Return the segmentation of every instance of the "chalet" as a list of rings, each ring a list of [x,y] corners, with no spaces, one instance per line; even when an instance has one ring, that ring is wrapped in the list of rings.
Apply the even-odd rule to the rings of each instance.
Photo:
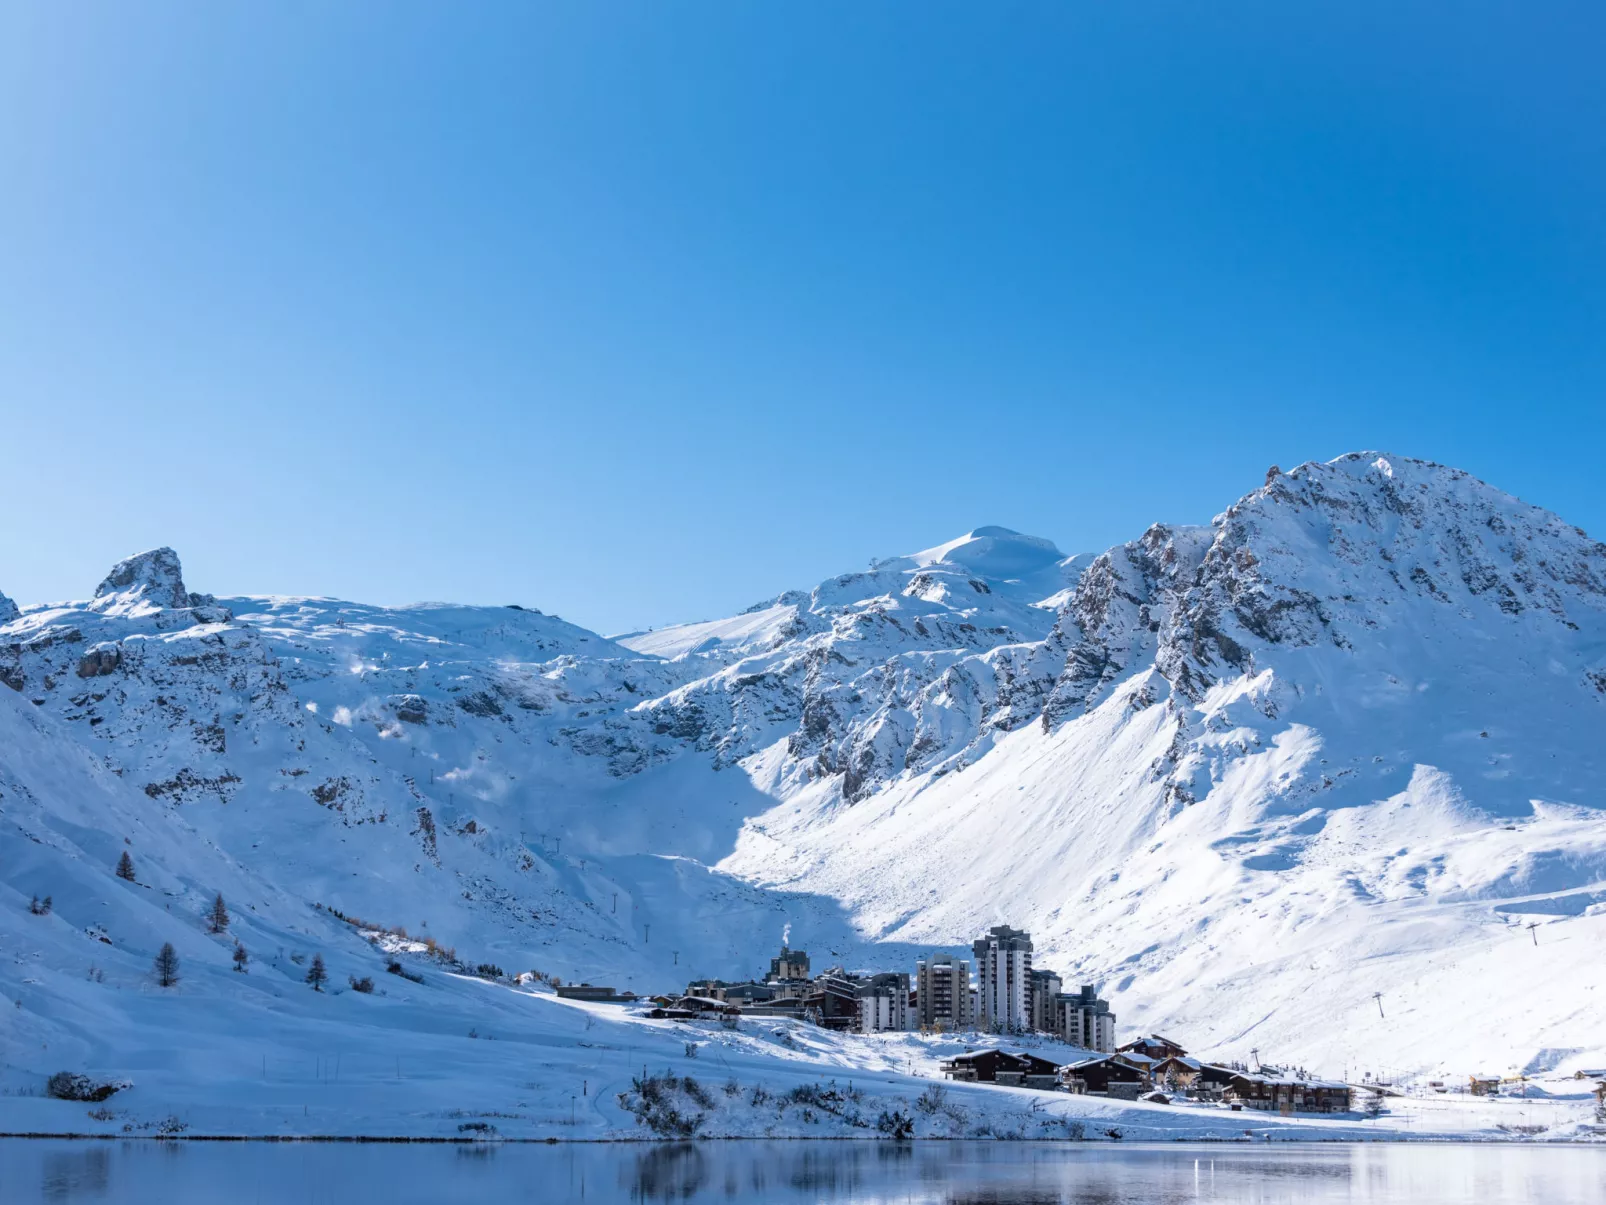
[[[1352,1111],[1352,1091],[1347,1083],[1265,1074],[1235,1073],[1224,1095],[1226,1102],[1248,1108],[1283,1113],[1346,1113]]]
[[[723,1001],[697,996],[683,996],[669,1004],[656,1007],[647,1014],[650,1018],[686,1021],[707,1018],[712,1019],[727,1015],[739,1017],[741,1009],[737,1006]]]
[[[1233,1069],[1205,1063],[1200,1060],[1184,1056],[1173,1056],[1156,1062],[1149,1070],[1154,1083],[1163,1085],[1172,1092],[1184,1092],[1189,1099],[1219,1101],[1233,1078],[1238,1072]]]
[[[1178,1044],[1159,1035],[1152,1034],[1126,1043],[1116,1048],[1116,1053],[1134,1053],[1156,1060],[1185,1057],[1188,1052]]]
[[[1061,1086],[1072,1093],[1111,1096],[1123,1099],[1136,1099],[1141,1093],[1151,1090],[1153,1061],[1141,1055],[1113,1054],[1099,1058],[1086,1060],[1060,1068]]]
[[[1500,1080],[1496,1077],[1482,1078],[1474,1076],[1470,1078],[1470,1093],[1475,1096],[1500,1096]]]
[[[1025,1053],[1012,1053],[1000,1050],[986,1050],[958,1056],[942,1064],[942,1072],[947,1078],[959,1082],[992,1083],[1054,1091],[1059,1085],[1058,1066],[1050,1061]]]

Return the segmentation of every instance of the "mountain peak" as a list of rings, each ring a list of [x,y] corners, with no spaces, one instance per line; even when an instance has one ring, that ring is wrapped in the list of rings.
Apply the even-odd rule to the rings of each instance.
[[[0,624],[8,623],[20,616],[20,610],[16,603],[2,592],[0,592]]]
[[[1051,540],[1023,534],[1001,526],[981,526],[955,539],[909,555],[907,559],[920,567],[940,563],[957,564],[984,576],[1000,578],[1018,577],[1041,570],[1063,559],[1063,555]]]
[[[138,610],[189,607],[191,599],[183,581],[181,564],[177,553],[168,546],[129,556],[115,565],[96,589],[91,607],[98,611],[123,614]]]

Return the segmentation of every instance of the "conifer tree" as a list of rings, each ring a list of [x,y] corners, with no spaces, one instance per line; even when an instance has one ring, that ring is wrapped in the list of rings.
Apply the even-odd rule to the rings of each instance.
[[[164,943],[154,961],[153,969],[160,986],[165,988],[173,986],[179,981],[179,961],[175,950],[171,943]]]
[[[136,881],[133,861],[128,851],[124,849],[116,866],[116,874],[120,878],[131,882]]]
[[[316,954],[313,959],[305,978],[306,982],[313,986],[314,990],[321,992],[323,984],[327,982],[328,976],[324,962],[320,954]]]
[[[215,934],[220,933],[228,929],[230,917],[224,903],[223,897],[218,892],[211,907],[209,918],[209,931]]]
[[[246,967],[249,960],[249,955],[241,943],[237,940],[232,956],[235,972],[246,973]]]

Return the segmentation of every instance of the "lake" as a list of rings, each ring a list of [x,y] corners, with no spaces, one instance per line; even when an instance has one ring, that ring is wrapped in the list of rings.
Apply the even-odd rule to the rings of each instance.
[[[168,1205],[269,1202],[408,1205],[459,1201],[752,1203],[791,1202],[988,1205],[1178,1205],[1182,1202],[1429,1205],[1542,1201],[1545,1205],[1595,1205],[1606,1200],[1606,1147],[1494,1145],[1118,1144],[967,1142],[890,1143],[769,1141],[692,1144],[436,1145],[0,1140],[0,1203],[69,1202]]]

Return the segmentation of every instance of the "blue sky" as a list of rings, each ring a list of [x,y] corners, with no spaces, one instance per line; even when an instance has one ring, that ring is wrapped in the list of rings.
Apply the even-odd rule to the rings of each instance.
[[[1595,4],[1280,5],[902,4],[4,5],[0,24],[0,589],[23,601],[84,596],[117,556],[165,542],[179,548],[193,589],[329,593],[382,603],[431,598],[534,605],[603,631],[723,614],[770,594],[994,522],[1054,538],[1066,551],[1099,550],[1159,521],[1203,522],[1262,480],[1265,469],[1372,447],[1454,463],[1605,537],[1606,339],[1606,10]]]

